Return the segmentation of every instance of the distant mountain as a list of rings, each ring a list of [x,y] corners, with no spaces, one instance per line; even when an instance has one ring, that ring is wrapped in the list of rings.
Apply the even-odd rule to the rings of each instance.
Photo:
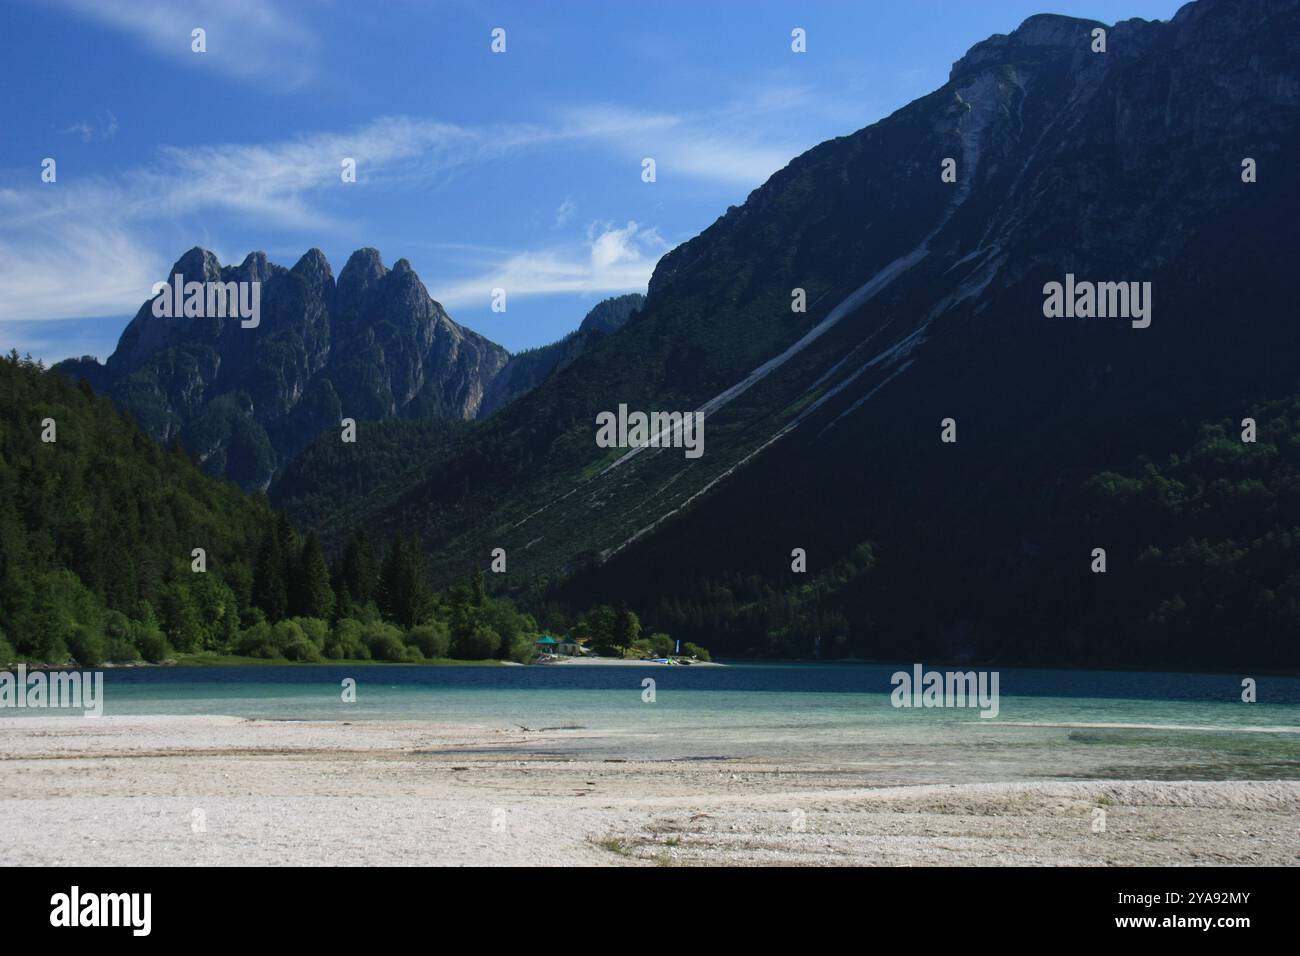
[[[180,439],[212,473],[228,476],[247,488],[264,488],[278,468],[324,429],[338,429],[342,417],[365,421],[393,418],[441,417],[471,419],[478,413],[485,391],[510,358],[506,350],[454,322],[431,296],[404,258],[387,270],[376,249],[360,249],[350,257],[336,282],[324,254],[313,248],[291,270],[269,263],[263,253],[252,253],[238,266],[222,266],[211,252],[196,247],[184,255],[163,280],[179,274],[188,282],[261,282],[260,324],[248,328],[236,318],[154,316],[151,300],[140,307],[105,366],[83,358],[55,366],[73,377],[84,376],[98,390],[106,392],[160,442]]]
[[[600,341],[487,420],[439,440],[438,450],[383,496],[345,495],[319,529],[337,541],[358,520],[380,537],[419,532],[441,582],[487,566],[492,547],[509,552],[508,587],[543,589],[575,601],[626,600],[680,637],[708,634],[714,651],[1118,663],[1296,662],[1284,615],[1263,616],[1225,643],[1211,620],[1187,622],[1176,641],[1158,628],[1163,601],[1197,592],[1217,573],[1211,551],[1162,567],[1159,588],[1134,588],[1143,549],[1197,528],[1186,511],[1170,526],[1126,535],[1079,490],[1192,446],[1202,422],[1236,421],[1258,402],[1295,395],[1300,358],[1291,275],[1300,252],[1300,182],[1291,170],[1300,149],[1300,0],[1200,0],[1166,23],[1131,20],[1112,25],[1044,14],[970,49],[941,88],[862,131],[815,146],[658,264],[637,320]],[[703,412],[705,454],[689,459],[678,449],[613,450],[596,445],[596,415],[619,408]],[[1150,319],[1046,317],[1045,293],[1074,282],[1150,284]],[[1286,583],[1289,552],[1274,551],[1263,589]],[[1213,481],[1214,454],[1197,454],[1198,481]],[[1107,573],[1090,573],[1094,548],[1110,547]],[[941,421],[954,418],[957,443],[941,442]],[[807,551],[808,572],[793,570],[795,548]],[[1230,606],[1256,607],[1243,593]],[[1260,441],[1292,440],[1281,430]]]
[[[117,349],[104,365],[89,357],[61,362],[54,368],[74,379],[85,378],[96,391],[107,393],[159,442],[181,441],[212,474],[227,476],[247,489],[265,489],[275,474],[324,430],[337,434],[343,416],[362,421],[436,418],[466,420],[484,417],[535,386],[605,335],[621,326],[645,299],[639,293],[608,299],[596,305],[578,330],[556,343],[516,355],[453,321],[427,291],[405,258],[387,270],[378,251],[367,247],[352,254],[336,282],[322,252],[313,248],[290,270],[268,262],[263,253],[250,253],[239,267],[221,265],[212,253],[197,247],[184,254],[164,279],[180,274],[185,282],[261,282],[259,324],[247,327],[236,317],[155,316],[151,298],[122,333]]]
[[[633,293],[604,300],[596,305],[584,319],[578,329],[556,342],[513,355],[502,370],[490,383],[479,410],[479,417],[486,417],[520,395],[530,391],[556,371],[565,367],[602,337],[620,329],[644,303],[644,295]]]

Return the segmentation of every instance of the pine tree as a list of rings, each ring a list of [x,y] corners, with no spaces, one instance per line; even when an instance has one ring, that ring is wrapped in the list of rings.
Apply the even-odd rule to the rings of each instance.
[[[263,611],[268,621],[274,623],[286,616],[288,609],[288,599],[286,585],[286,563],[280,547],[280,538],[274,526],[267,529],[258,551],[254,570],[253,603]]]
[[[430,597],[417,544],[398,538],[392,544],[381,569],[377,598],[381,612],[386,619],[406,630],[418,624],[429,611]]]
[[[330,584],[329,571],[317,537],[313,531],[307,537],[297,558],[293,563],[289,579],[289,601],[290,613],[294,616],[328,618],[334,603],[334,595]]]
[[[375,598],[376,572],[374,554],[364,530],[357,529],[350,538],[343,555],[336,584],[341,602],[345,591],[350,599],[347,603],[363,604]]]

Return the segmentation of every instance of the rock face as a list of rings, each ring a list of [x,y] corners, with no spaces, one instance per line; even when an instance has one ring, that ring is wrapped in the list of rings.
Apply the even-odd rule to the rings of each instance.
[[[164,279],[180,273],[186,282],[261,282],[260,325],[245,329],[237,317],[157,317],[147,301],[123,332],[116,350],[103,367],[84,359],[60,363],[59,369],[107,392],[160,442],[179,438],[212,473],[225,475],[247,488],[265,488],[278,468],[325,429],[336,428],[344,416],[358,421],[436,416],[471,420],[479,413],[486,389],[510,359],[505,349],[454,322],[429,294],[405,258],[386,269],[377,249],[360,249],[351,256],[336,281],[325,255],[312,248],[290,270],[269,262],[263,253],[252,253],[238,266],[222,266],[211,252],[196,247],[183,255]]]
[[[678,635],[709,636],[737,652],[784,640],[810,654],[810,635],[787,633],[758,613],[760,603],[813,593],[812,555],[823,570],[825,639],[848,639],[859,656],[916,660],[919,650],[1028,657],[1054,639],[1083,657],[1105,629],[1080,627],[1107,599],[1092,579],[1071,575],[1097,543],[1083,513],[1066,529],[1048,504],[1092,474],[1179,449],[1193,423],[1241,415],[1252,399],[1292,394],[1300,359],[1291,276],[1300,253],[1300,177],[1300,1],[1199,0],[1168,22],[1127,21],[1108,26],[1106,53],[1091,51],[1094,21],[1035,15],[1014,32],[979,43],[955,63],[948,83],[872,126],[813,147],[659,263],[637,318],[475,428],[389,505],[338,507],[339,520],[363,520],[374,534],[421,533],[440,582],[468,575],[492,546],[508,550],[512,579],[570,577],[582,604],[623,599]],[[631,409],[705,412],[705,454],[695,461],[670,448],[629,455],[594,444],[594,416],[625,404]],[[1151,282],[1152,326],[1135,330],[1127,320],[1046,318],[1043,287],[1071,275],[1097,282]],[[791,573],[791,549],[807,549],[810,578]],[[1150,539],[1125,541],[1123,561],[1134,562]],[[955,418],[958,443],[940,442],[940,422]],[[806,292],[807,312],[791,312],[793,289]],[[1243,182],[1243,159],[1257,161],[1258,181]]]

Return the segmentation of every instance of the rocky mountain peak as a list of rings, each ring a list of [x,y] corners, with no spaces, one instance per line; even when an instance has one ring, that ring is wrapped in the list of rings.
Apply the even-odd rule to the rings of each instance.
[[[352,253],[339,276],[338,284],[341,291],[361,292],[383,277],[388,271],[384,265],[379,251],[372,247],[364,247]]]
[[[328,285],[333,283],[333,276],[331,267],[326,257],[320,249],[313,247],[306,252],[293,267],[291,271],[313,285]]]
[[[1053,56],[1072,49],[1082,52],[1088,52],[1092,29],[1107,26],[1098,21],[1053,14],[1039,14],[1028,17],[1012,34],[996,34],[972,46],[964,56],[955,62],[950,72],[949,81],[954,82],[993,66],[1040,60],[1045,55]]]
[[[179,258],[165,277],[169,282],[172,275],[179,274],[187,281],[216,281],[220,279],[221,265],[214,253],[195,245]]]
[[[265,252],[259,251],[254,251],[247,254],[235,271],[242,280],[265,282],[270,278],[276,268],[269,261]]]
[[[251,488],[265,488],[276,470],[315,436],[345,415],[368,421],[394,417],[473,418],[479,410],[484,392],[510,357],[503,348],[453,322],[429,294],[407,258],[399,259],[390,272],[375,248],[362,248],[351,254],[336,283],[329,263],[320,249],[309,249],[290,270],[269,261],[264,252],[249,252],[240,265],[223,267],[213,252],[195,246],[180,257],[173,269],[187,281],[261,281],[260,324],[248,327],[223,317],[153,315],[150,299],[141,306],[104,367],[92,362],[71,363],[67,368],[110,394],[161,442],[178,437],[203,458],[206,467]]]

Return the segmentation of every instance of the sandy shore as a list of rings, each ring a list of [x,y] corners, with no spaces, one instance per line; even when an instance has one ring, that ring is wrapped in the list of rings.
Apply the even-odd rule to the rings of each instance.
[[[830,766],[786,767],[739,761],[601,761],[494,753],[537,735],[497,728],[388,722],[273,722],[221,717],[0,718],[0,863],[82,865],[364,864],[693,865],[754,864],[1295,864],[1300,862],[1300,782],[1211,782],[1089,781],[875,787],[861,774]],[[547,732],[562,752],[565,730]],[[1104,810],[1105,832],[1093,831]]]

